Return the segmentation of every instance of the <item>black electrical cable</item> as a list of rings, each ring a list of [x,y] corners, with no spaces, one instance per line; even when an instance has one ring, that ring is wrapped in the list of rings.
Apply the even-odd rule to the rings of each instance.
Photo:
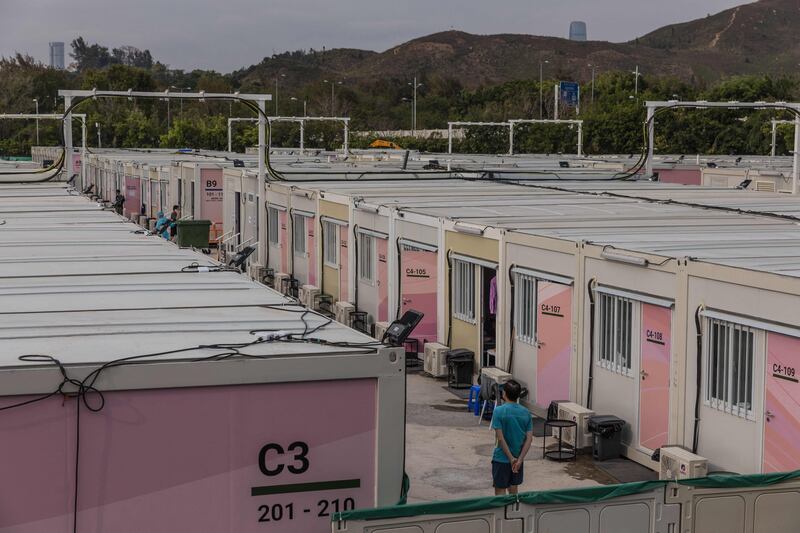
[[[401,238],[397,236],[396,240],[397,262],[397,287],[396,296],[397,300],[396,311],[396,316],[398,319],[401,315],[402,303],[402,251]]]
[[[697,453],[699,445],[700,402],[702,383],[702,347],[703,341],[702,332],[701,313],[705,306],[700,305],[696,310],[695,315],[696,339],[696,393],[694,409],[694,417],[693,436],[692,453]]]
[[[515,277],[513,272],[517,265],[511,264],[508,270],[510,292],[511,296],[509,304],[509,351],[508,364],[506,370],[511,375],[513,367],[514,349],[515,322],[514,318],[515,310]]]
[[[587,283],[587,289],[590,303],[589,324],[589,365],[588,374],[587,397],[587,408],[591,410],[592,402],[592,398],[594,373],[594,346],[596,304],[594,295],[593,286],[596,280],[593,278]]]
[[[450,255],[452,251],[451,250],[447,252],[446,257],[448,268],[448,322],[447,345],[449,347],[451,346],[452,336],[452,319],[454,310],[453,309],[453,294],[452,287],[453,289],[452,261]]]
[[[353,303],[355,311],[357,312],[359,307],[358,304],[359,275],[359,258],[358,235],[358,229],[359,227],[356,223],[353,227],[353,232],[354,244],[353,242],[354,250],[354,301]]]

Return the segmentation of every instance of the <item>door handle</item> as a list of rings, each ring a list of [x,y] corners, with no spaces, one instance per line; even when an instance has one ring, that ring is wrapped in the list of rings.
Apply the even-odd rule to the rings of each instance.
[[[767,422],[771,421],[775,416],[771,411],[767,410],[766,412],[765,410],[765,418]]]
[[[641,370],[640,373],[641,379],[644,381],[649,375],[645,370]]]

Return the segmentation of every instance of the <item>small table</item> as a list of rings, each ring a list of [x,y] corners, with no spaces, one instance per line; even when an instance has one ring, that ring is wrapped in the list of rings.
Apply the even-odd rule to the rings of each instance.
[[[576,460],[577,452],[577,442],[573,442],[570,448],[564,448],[563,434],[563,430],[572,428],[574,439],[577,439],[577,422],[569,420],[555,419],[545,421],[544,427],[545,433],[543,440],[543,457],[555,461],[563,462],[564,461],[572,461]],[[556,450],[546,450],[546,440],[548,433],[548,429],[558,429],[558,446]]]

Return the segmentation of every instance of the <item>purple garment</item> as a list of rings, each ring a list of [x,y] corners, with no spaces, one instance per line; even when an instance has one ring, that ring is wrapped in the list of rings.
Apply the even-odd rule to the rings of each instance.
[[[497,310],[497,286],[496,275],[490,281],[489,307],[490,314],[495,315]]]

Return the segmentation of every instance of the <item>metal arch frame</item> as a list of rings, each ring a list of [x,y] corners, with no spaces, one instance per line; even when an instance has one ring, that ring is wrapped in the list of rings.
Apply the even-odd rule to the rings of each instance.
[[[183,92],[173,93],[168,89],[162,92],[134,91],[130,89],[126,91],[93,90],[70,90],[60,89],[57,94],[65,100],[65,109],[69,109],[72,104],[72,99],[77,97],[88,98],[119,97],[157,99],[183,99],[203,101],[207,98],[250,101],[256,103],[260,111],[258,119],[258,137],[259,141],[258,166],[258,177],[261,182],[266,180],[266,160],[265,156],[266,142],[266,102],[272,100],[272,94],[213,93],[207,93],[203,91],[194,93]],[[64,133],[65,147],[72,151],[72,138],[71,129],[73,113],[67,113],[64,118]],[[67,157],[65,163],[68,176],[72,173],[72,161]]]
[[[777,133],[777,126],[784,124],[796,124],[795,121],[789,120],[783,120],[771,119],[771,148],[770,157],[774,158],[776,155]]]
[[[72,116],[81,120],[81,133],[82,137],[81,152],[81,187],[85,186],[85,161],[87,148],[86,139],[87,133],[86,122],[87,118],[86,114],[73,113]],[[40,120],[64,120],[65,115],[56,113],[42,114],[18,113],[20,114],[0,114],[0,120],[5,119]],[[72,147],[67,151],[65,146],[65,163],[69,160],[69,169],[67,173],[67,180],[71,176],[72,168],[72,158],[66,155],[72,153]]]
[[[645,101],[647,115],[646,119],[648,143],[647,149],[646,176],[653,176],[653,165],[655,122],[654,117],[657,109],[666,108],[697,109],[723,108],[728,109],[744,109],[765,110],[769,109],[780,110],[792,110],[797,113],[794,120],[795,124],[792,195],[800,195],[800,103],[778,102],[740,102],[736,101],[724,102],[692,101],[674,101]]]
[[[518,124],[561,124],[578,125],[577,154],[578,158],[583,156],[583,120],[579,119],[510,119],[509,122],[510,126],[509,139],[509,155],[513,155],[514,151],[514,127]]]
[[[258,122],[259,119],[255,117],[229,117],[227,124],[227,130],[228,152],[233,152],[232,147],[232,129],[233,123],[238,122]]]
[[[510,131],[513,129],[513,125],[508,122],[485,122],[457,121],[447,122],[448,126],[448,154],[452,154],[453,126],[465,126],[498,127],[508,127]]]
[[[452,154],[453,126],[509,127],[509,148],[508,155],[514,155],[514,127],[518,124],[578,124],[578,133],[577,154],[580,158],[583,154],[583,120],[575,119],[559,119],[510,119],[505,122],[485,122],[463,121],[454,121],[448,122],[448,154]]]
[[[305,116],[301,117],[287,116],[270,116],[266,118],[270,124],[273,122],[295,122],[300,124],[300,149],[301,155],[305,150],[304,142],[305,122],[309,121],[330,122],[342,122],[344,135],[343,152],[346,156],[349,150],[349,117],[315,117]],[[256,121],[256,118],[242,117],[233,117],[228,119],[228,151],[232,153],[232,126],[233,122],[242,121]],[[271,131],[268,144],[271,149]]]

